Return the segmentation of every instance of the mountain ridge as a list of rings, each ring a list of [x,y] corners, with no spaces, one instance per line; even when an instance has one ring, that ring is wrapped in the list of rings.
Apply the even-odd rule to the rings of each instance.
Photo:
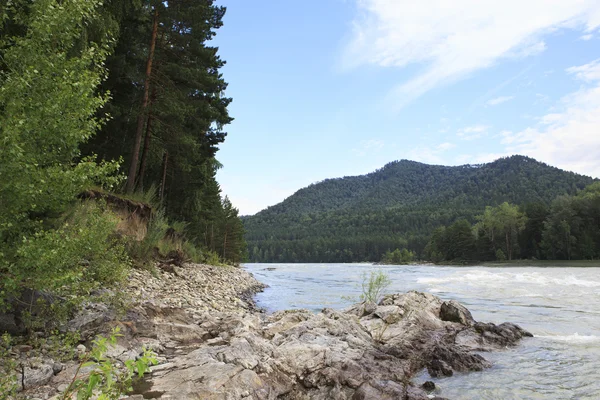
[[[320,247],[336,252],[343,252],[357,236],[373,243],[366,258],[358,261],[374,259],[376,252],[383,252],[391,246],[408,246],[418,251],[422,250],[427,237],[435,227],[450,223],[459,218],[471,220],[487,206],[494,206],[506,201],[519,205],[535,202],[548,204],[559,195],[573,195],[596,179],[557,168],[528,157],[518,155],[499,159],[484,164],[453,166],[431,165],[409,160],[394,161],[368,174],[327,179],[300,189],[280,203],[267,208],[252,216],[243,217],[251,260],[293,260],[292,254],[300,246],[303,254],[311,243],[315,246],[321,242]],[[301,260],[325,261],[312,256]],[[263,248],[263,258],[254,256]],[[264,257],[264,248],[268,248],[269,257]],[[290,257],[283,255],[288,250]],[[391,240],[381,240],[384,236]]]

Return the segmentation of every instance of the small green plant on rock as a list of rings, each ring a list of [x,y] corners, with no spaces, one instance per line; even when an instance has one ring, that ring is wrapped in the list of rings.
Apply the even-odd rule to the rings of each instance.
[[[373,270],[368,274],[363,272],[362,279],[362,293],[360,296],[361,301],[368,303],[373,303],[377,304],[380,300],[385,290],[392,282],[388,275],[381,270]]]
[[[141,379],[145,373],[149,371],[150,366],[157,364],[156,353],[144,348],[142,355],[135,360],[126,360],[123,366],[119,366],[116,361],[112,360],[106,356],[109,346],[116,345],[117,337],[121,336],[117,326],[108,338],[100,337],[94,340],[92,349],[81,356],[80,363],[71,382],[59,399],[64,400],[71,399],[75,393],[77,400],[87,400],[93,398],[100,400],[108,400],[117,399],[133,390],[132,385],[133,380],[136,376]],[[94,367],[86,376],[81,374],[81,368]]]

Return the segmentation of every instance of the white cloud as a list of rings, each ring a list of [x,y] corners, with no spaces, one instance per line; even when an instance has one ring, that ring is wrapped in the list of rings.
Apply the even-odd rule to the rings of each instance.
[[[596,0],[507,0],[503,1],[457,0],[400,1],[396,0],[357,0],[359,15],[353,23],[353,36],[344,53],[343,63],[346,68],[368,65],[387,67],[404,67],[411,64],[424,64],[424,70],[413,78],[397,86],[393,92],[395,99],[404,104],[440,85],[453,82],[476,70],[494,65],[499,59],[510,57],[523,57],[538,53],[546,48],[541,36],[561,28],[579,29],[589,33],[600,27],[600,3]]]
[[[457,136],[462,140],[468,141],[477,139],[487,135],[487,132],[490,126],[482,125],[472,125],[474,126],[469,126],[461,129],[457,132]]]
[[[442,152],[449,150],[456,147],[456,145],[452,143],[447,142],[441,144],[436,147],[436,150]]]
[[[444,160],[443,153],[456,147],[453,143],[446,142],[438,145],[434,147],[422,146],[417,147],[412,149],[409,153],[407,158],[413,160],[425,163],[432,164],[445,164]]]
[[[600,177],[600,164],[597,159],[600,152],[600,61],[596,60],[588,64],[570,68],[566,70],[589,85],[574,93],[565,96],[559,104],[561,111],[547,114],[541,117],[537,126],[531,127],[515,133],[506,133],[501,141],[506,147],[507,152],[524,154],[559,167],[595,177]]]
[[[513,96],[502,96],[498,97],[488,100],[486,104],[490,106],[495,106],[504,103],[513,99],[515,97]]]
[[[571,67],[567,69],[567,72],[571,74],[575,74],[578,79],[590,82],[600,80],[600,59],[597,59],[585,65]]]
[[[581,40],[587,41],[592,39],[593,37],[593,35],[591,34],[585,34],[580,37]]]
[[[353,148],[351,151],[361,157],[371,153],[377,152],[383,148],[385,144],[384,141],[375,139],[371,139],[365,140],[360,141],[358,148]]]

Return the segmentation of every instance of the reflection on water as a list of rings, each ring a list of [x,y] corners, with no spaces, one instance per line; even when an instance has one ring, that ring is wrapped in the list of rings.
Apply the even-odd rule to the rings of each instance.
[[[490,370],[434,380],[441,389],[440,395],[455,399],[600,399],[600,281],[600,268],[480,267],[408,266],[373,266],[369,264],[246,264],[245,268],[270,287],[256,297],[258,304],[270,311],[292,308],[304,308],[317,311],[325,307],[342,308],[353,302],[350,298],[358,299],[363,274],[374,268],[380,268],[389,274],[393,282],[388,292],[402,292],[410,290],[428,291],[448,300],[455,299],[466,305],[476,320],[498,323],[509,321],[519,324],[534,334],[534,338],[526,339],[519,347],[485,355],[494,365]],[[430,379],[425,371],[417,380]]]

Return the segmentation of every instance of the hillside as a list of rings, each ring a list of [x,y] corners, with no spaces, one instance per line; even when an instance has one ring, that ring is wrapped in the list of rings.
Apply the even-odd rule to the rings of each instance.
[[[405,247],[421,253],[433,229],[441,225],[448,225],[460,217],[472,221],[487,206],[494,206],[506,201],[516,204],[543,203],[547,205],[557,196],[567,194],[571,195],[593,182],[592,178],[559,169],[523,156],[513,156],[482,165],[447,166],[429,165],[407,160],[395,161],[370,174],[326,180],[301,189],[283,202],[243,219],[251,262],[329,262],[378,261],[385,251]]]

